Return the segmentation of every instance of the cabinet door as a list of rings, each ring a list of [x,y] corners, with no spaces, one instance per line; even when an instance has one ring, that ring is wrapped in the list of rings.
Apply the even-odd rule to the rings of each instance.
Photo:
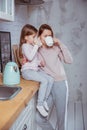
[[[14,0],[0,0],[0,19],[3,20],[14,21]]]
[[[2,73],[7,62],[12,61],[11,47],[11,39],[10,32],[6,32],[0,31],[0,70]]]
[[[35,121],[35,113],[34,115],[35,111],[35,104],[34,100],[36,99],[32,98],[29,102],[27,106],[26,107],[19,116],[10,129],[11,130],[35,130],[34,126],[35,124],[34,119]]]

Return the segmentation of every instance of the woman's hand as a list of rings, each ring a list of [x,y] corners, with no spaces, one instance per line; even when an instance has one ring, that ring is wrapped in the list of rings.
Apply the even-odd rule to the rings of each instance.
[[[40,67],[44,67],[45,66],[45,62],[44,61],[40,61],[39,65]]]
[[[44,67],[45,66],[45,62],[41,61],[40,64],[41,67]]]
[[[54,43],[54,45],[60,46],[61,43],[60,43],[59,39],[58,39],[54,37],[53,39]]]
[[[23,65],[28,62],[28,59],[24,57],[22,59],[22,65]]]

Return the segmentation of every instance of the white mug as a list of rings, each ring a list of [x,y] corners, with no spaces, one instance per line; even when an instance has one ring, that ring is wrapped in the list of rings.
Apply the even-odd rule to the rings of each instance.
[[[53,43],[53,38],[51,36],[47,36],[45,39],[46,45],[50,47],[53,46],[54,42]]]

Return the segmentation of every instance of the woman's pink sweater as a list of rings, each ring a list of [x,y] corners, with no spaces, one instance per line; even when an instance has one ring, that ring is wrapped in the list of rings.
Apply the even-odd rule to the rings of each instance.
[[[52,76],[55,80],[56,81],[62,80],[66,80],[67,79],[66,76],[65,71],[63,66],[63,62],[62,64],[63,60],[64,62],[69,64],[73,62],[72,56],[71,55],[68,49],[65,45],[61,44],[60,43],[60,47],[56,46],[56,45],[52,47],[47,48],[45,47],[41,47],[39,50],[39,52],[43,58],[45,62],[45,66],[41,68],[46,72],[46,73]]]

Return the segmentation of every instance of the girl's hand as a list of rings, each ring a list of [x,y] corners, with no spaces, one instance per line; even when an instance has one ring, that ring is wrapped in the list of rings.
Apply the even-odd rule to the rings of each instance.
[[[41,41],[40,43],[39,41],[37,45],[39,46],[37,47],[39,47],[43,46],[42,45]]]
[[[35,37],[34,43],[37,45],[39,46],[37,47],[41,47],[42,45],[42,44],[39,38],[36,39]]]
[[[34,45],[39,43],[38,42],[37,37],[36,36],[34,39]]]

